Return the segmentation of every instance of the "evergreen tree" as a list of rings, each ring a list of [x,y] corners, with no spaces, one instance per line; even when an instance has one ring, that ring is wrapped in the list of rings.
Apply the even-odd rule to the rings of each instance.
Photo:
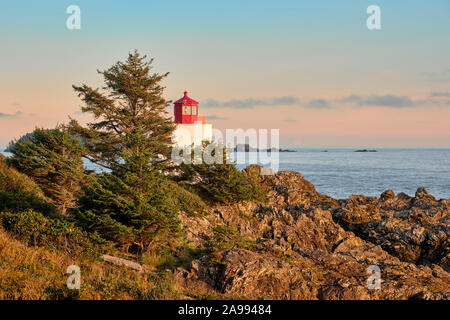
[[[227,203],[244,200],[249,200],[253,199],[254,191],[252,187],[244,174],[235,167],[235,164],[225,164],[203,165],[194,165],[196,170],[202,178],[203,183],[199,184],[200,191],[208,196],[215,201]]]
[[[32,178],[41,188],[46,196],[54,202],[58,207],[62,215],[66,215],[68,209],[74,208],[81,191],[80,184],[84,177],[84,171],[82,158],[83,148],[78,141],[64,127],[59,127],[55,129],[41,129],[39,128],[15,141],[11,142],[7,150],[12,153],[11,157],[7,159],[7,163],[16,169]]]
[[[204,162],[196,164],[195,157],[195,149],[191,154],[191,160],[192,164],[186,164],[182,163],[180,167],[183,173],[182,178],[191,180],[195,178],[201,181],[201,183],[196,184],[196,189],[202,194],[208,198],[216,202],[228,203],[245,200],[254,200],[261,201],[265,199],[265,190],[263,185],[258,180],[258,176],[246,174],[237,169],[236,164],[229,159],[229,151],[223,145],[214,143],[204,143],[196,148],[201,150],[196,154],[203,154],[207,149],[212,150],[211,157],[215,159],[217,163],[208,164]]]
[[[86,85],[73,87],[85,104],[81,111],[94,115],[95,120],[83,127],[75,121],[71,120],[71,128],[82,140],[87,149],[84,157],[110,170],[110,173],[102,175],[97,181],[86,186],[86,196],[80,200],[81,207],[79,218],[86,227],[97,231],[106,238],[127,245],[134,243],[142,249],[156,239],[157,235],[166,234],[177,229],[177,208],[170,205],[170,191],[166,179],[161,173],[167,167],[172,145],[172,136],[175,126],[167,114],[166,109],[170,102],[165,100],[162,96],[164,88],[160,83],[168,74],[151,73],[153,59],[148,59],[135,51],[123,62],[118,62],[108,69],[99,73],[103,75],[105,86],[101,89],[94,89]]]

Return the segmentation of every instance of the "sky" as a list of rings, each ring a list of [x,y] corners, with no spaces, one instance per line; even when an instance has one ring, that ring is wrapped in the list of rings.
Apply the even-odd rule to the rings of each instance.
[[[0,147],[37,127],[52,127],[71,118],[87,120],[79,111],[82,104],[71,85],[85,83],[94,87],[102,87],[102,77],[95,71],[106,69],[135,49],[154,58],[154,72],[171,72],[164,82],[166,99],[176,101],[187,90],[190,96],[200,102],[199,111],[217,129],[279,129],[281,147],[373,147],[450,148],[450,0],[420,1],[416,0],[264,1],[235,0],[213,1],[63,0],[48,1],[0,0]],[[81,10],[81,30],[71,30],[66,27],[66,8],[76,4]],[[366,25],[367,9],[372,4],[380,7],[381,30],[369,30]]]

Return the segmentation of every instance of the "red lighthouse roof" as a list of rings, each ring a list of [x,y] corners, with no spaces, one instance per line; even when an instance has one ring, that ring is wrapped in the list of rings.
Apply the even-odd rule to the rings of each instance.
[[[189,97],[187,91],[184,92],[184,97],[174,102],[176,104],[193,105],[198,105],[199,103],[193,99]]]
[[[193,124],[200,119],[198,119],[198,102],[189,97],[186,90],[183,97],[175,102],[174,103],[174,117],[175,123],[180,124]]]

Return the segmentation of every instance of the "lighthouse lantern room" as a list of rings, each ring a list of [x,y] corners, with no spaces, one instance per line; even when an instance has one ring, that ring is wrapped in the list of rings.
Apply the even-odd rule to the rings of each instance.
[[[187,91],[185,91],[183,97],[174,103],[174,109],[175,123],[194,124],[198,119],[198,102],[188,96]]]

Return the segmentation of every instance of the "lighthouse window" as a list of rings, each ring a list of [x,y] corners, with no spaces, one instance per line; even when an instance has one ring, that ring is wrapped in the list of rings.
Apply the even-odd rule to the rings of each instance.
[[[192,112],[192,115],[196,115],[197,113],[197,107],[196,106],[192,106],[192,110],[191,108]]]
[[[183,106],[183,115],[191,115],[191,107],[189,106]]]

